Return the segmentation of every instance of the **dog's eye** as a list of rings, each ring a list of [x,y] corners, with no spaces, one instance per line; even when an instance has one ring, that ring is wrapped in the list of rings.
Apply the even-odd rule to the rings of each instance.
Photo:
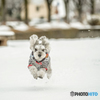
[[[37,49],[34,50],[37,51]]]
[[[41,50],[44,51],[44,49]]]

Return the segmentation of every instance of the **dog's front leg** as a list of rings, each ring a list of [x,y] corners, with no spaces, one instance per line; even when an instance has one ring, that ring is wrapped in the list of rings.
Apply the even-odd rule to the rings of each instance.
[[[34,78],[37,79],[37,68],[34,66],[30,66],[29,69]]]
[[[41,68],[37,73],[37,76],[42,79],[45,75],[46,69],[45,68]]]

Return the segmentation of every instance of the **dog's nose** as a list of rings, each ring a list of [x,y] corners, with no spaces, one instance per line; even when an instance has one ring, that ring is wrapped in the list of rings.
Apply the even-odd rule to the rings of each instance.
[[[41,57],[41,54],[40,54],[37,56]]]

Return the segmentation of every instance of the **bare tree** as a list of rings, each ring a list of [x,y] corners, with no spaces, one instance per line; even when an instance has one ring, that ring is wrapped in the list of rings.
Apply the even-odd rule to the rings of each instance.
[[[65,8],[66,14],[65,21],[69,23],[68,16],[69,4],[69,0],[64,0]]]
[[[48,22],[52,21],[51,20],[51,5],[53,0],[46,0],[48,12]]]
[[[85,0],[73,0],[74,3],[78,11],[79,17],[79,21],[82,22],[82,11],[83,1]]]
[[[24,0],[25,10],[25,23],[28,24],[28,0]]]
[[[1,6],[2,10],[2,24],[5,24],[6,19],[5,12],[6,14],[5,2],[6,4],[5,0],[3,0],[1,1],[2,5],[1,3],[2,8]]]
[[[95,0],[90,0],[91,4],[91,14],[94,14],[95,12]]]

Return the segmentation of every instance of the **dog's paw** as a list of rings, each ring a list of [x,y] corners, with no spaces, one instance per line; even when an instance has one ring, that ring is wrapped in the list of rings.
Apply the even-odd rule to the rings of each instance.
[[[35,73],[37,73],[37,70],[35,66],[30,66],[29,69],[32,75]]]
[[[47,78],[50,79],[51,78],[51,74],[47,74]]]
[[[35,66],[30,66],[29,69],[34,78],[37,79],[37,70]]]
[[[39,78],[43,79],[43,77],[39,76]]]
[[[45,72],[42,70],[41,70],[37,72],[37,76],[42,79],[43,79],[44,75],[45,77]]]
[[[32,75],[37,76],[35,75],[37,72],[37,70],[35,66],[30,66],[29,69]]]
[[[34,74],[33,75],[34,79],[37,79],[38,77],[36,73]]]

